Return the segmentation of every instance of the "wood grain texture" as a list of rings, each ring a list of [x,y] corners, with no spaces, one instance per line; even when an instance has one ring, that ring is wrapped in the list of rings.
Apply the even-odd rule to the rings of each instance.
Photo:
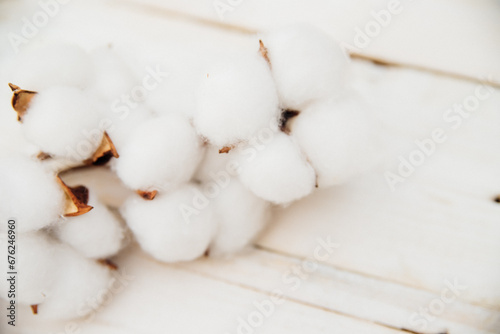
[[[421,308],[428,308],[433,301],[442,299],[440,295],[352,272],[344,271],[319,261],[315,264],[306,260],[279,254],[267,250],[257,249],[230,259],[201,259],[191,263],[178,265],[178,267],[235,285],[267,292],[280,289],[289,299],[311,305],[315,305],[324,309],[396,328],[403,328],[417,332],[436,333],[446,332],[451,333],[476,334],[496,333],[500,325],[500,312],[455,300],[447,305],[442,314],[432,321],[426,321],[424,326],[422,322],[423,317],[420,313]]]

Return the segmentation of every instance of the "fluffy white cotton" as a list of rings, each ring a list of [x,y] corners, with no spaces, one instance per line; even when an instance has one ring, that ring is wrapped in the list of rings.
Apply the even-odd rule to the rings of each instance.
[[[203,156],[203,150],[201,142],[194,129],[187,118],[178,114],[169,114],[158,118],[154,118],[143,123],[131,134],[130,139],[125,146],[121,149],[120,156],[115,165],[117,174],[124,183],[132,189],[145,191],[173,189],[180,184],[190,180]]]
[[[58,253],[58,250],[54,242],[41,232],[24,233],[15,235],[15,266],[14,270],[7,270],[18,272],[16,283],[16,299],[19,304],[31,305],[43,303],[47,297],[51,295],[56,287],[56,282],[59,275],[59,271],[63,268],[56,258]],[[1,267],[4,269],[4,275],[8,267],[8,253],[9,239],[7,234],[2,233],[0,236],[0,246],[4,253],[0,260]],[[7,293],[10,288],[10,284],[3,274],[0,283],[0,296],[3,298],[7,297]]]
[[[243,185],[236,178],[232,178],[229,182],[212,201],[217,224],[217,232],[210,246],[209,256],[221,256],[233,254],[247,247],[262,229],[269,218],[270,214],[270,206],[268,202],[256,196]]]
[[[85,258],[69,247],[61,244],[50,238],[42,232],[34,232],[16,235],[16,263],[17,279],[16,296],[17,302],[26,306],[33,305],[38,305],[38,313],[35,317],[55,319],[70,319],[85,316],[102,303],[104,295],[107,291],[111,282],[111,275],[109,269],[93,260]],[[1,297],[5,296],[10,284],[3,278],[0,282]],[[0,246],[7,251],[7,235],[3,233],[0,237]],[[7,256],[0,259],[3,268],[7,268]]]
[[[347,96],[338,100],[318,103],[311,106],[298,116],[292,126],[292,134],[296,139],[305,154],[317,172],[319,187],[327,187],[348,181],[352,177],[372,167],[378,162],[380,155],[380,144],[378,136],[379,131],[378,124],[369,113],[368,106],[358,97],[351,97]]]
[[[9,80],[23,89],[32,90],[36,91],[55,86],[69,86],[84,89],[92,82],[94,73],[91,60],[87,53],[79,47],[71,44],[51,44],[44,47],[25,53],[27,55],[20,58],[13,70]]]
[[[123,102],[125,98],[130,98],[133,104],[141,101],[146,97],[139,94],[141,89],[136,87],[141,87],[142,83],[135,76],[132,71],[125,62],[111,47],[106,46],[104,47],[99,47],[91,51],[90,55],[95,73],[94,79],[91,86],[92,91],[94,92],[117,108],[121,105],[127,105]]]
[[[134,108],[128,108],[124,106],[120,106],[116,108],[111,107],[106,110],[105,119],[106,117],[109,126],[106,127],[106,130],[118,152],[120,154],[127,142],[130,138],[132,133],[144,122],[154,117],[154,115],[150,110],[142,105],[138,105]],[[114,164],[116,160],[112,158],[111,162]]]
[[[257,134],[259,130],[268,127],[271,121],[278,117],[278,98],[269,67],[265,60],[257,54],[251,55],[244,55],[221,61],[208,69],[202,81],[197,102],[197,108],[194,119],[196,127],[201,135],[208,139],[210,143],[218,147],[229,146],[248,139]]]
[[[50,319],[56,319],[60,320],[80,318],[90,314],[98,310],[99,306],[109,298],[111,292],[109,290],[113,279],[109,268],[91,259],[87,259],[68,246],[60,244],[58,244],[57,251],[54,255],[54,260],[58,262],[57,271],[56,269],[57,276],[52,293],[38,307],[38,313],[35,317]]]
[[[209,144],[205,151],[204,158],[200,163],[194,177],[197,181],[204,182],[226,182],[229,178],[238,174],[239,160],[238,154],[233,149],[227,153],[219,153],[219,148]]]
[[[217,225],[217,232],[211,243],[209,252],[210,256],[224,256],[238,252],[247,246],[261,230],[268,218],[269,210],[269,203],[253,194],[236,178],[240,164],[238,150],[232,150],[226,154],[220,154],[218,147],[210,146],[206,149],[205,155],[195,175],[195,179],[202,182],[201,186],[205,193],[210,195]]]
[[[73,159],[68,157],[61,157],[53,156],[49,159],[41,160],[40,162],[46,170],[53,172],[55,174],[72,169],[72,168],[81,166],[82,164],[80,160]],[[32,159],[39,160],[37,157],[41,151],[37,151],[38,153],[32,155]]]
[[[65,196],[63,191],[57,182],[55,175],[45,170],[40,163],[24,158],[8,158],[0,160],[0,217],[4,223],[0,224],[0,232],[4,234],[7,230],[7,220],[11,218],[15,219],[17,232],[25,232],[39,229],[56,222],[63,213],[65,202]]]
[[[55,232],[59,240],[71,246],[87,258],[102,259],[110,257],[114,255],[121,249],[124,239],[125,231],[117,216],[110,211],[106,206],[99,202],[93,192],[89,192],[89,204],[94,207],[91,211],[83,215],[75,217],[70,217],[56,226]]]
[[[196,92],[197,84],[202,77],[203,73],[199,63],[200,61],[199,56],[194,59],[188,59],[169,55],[160,60],[155,59],[151,64],[157,64],[154,66],[150,65],[146,67],[145,73],[156,73],[149,77],[148,81],[151,87],[144,103],[159,115],[175,112],[180,113],[190,118],[192,118],[196,109]]]
[[[105,129],[113,142],[119,154],[121,149],[132,133],[141,123],[153,116],[153,114],[149,109],[145,107],[143,102],[150,92],[144,88],[143,83],[139,80],[125,61],[110,47],[106,46],[93,49],[90,54],[96,74],[91,89],[92,94],[99,96],[104,101],[103,106],[103,114],[102,119],[105,120]]]
[[[52,87],[41,91],[34,98],[23,120],[22,128],[27,139],[39,147],[44,152],[55,156],[66,157],[76,161],[82,161],[92,156],[102,140],[103,130],[99,128],[102,115],[101,106],[92,96],[76,88],[66,87]]]
[[[204,254],[208,247],[214,233],[215,224],[210,201],[202,192],[199,186],[188,183],[169,193],[160,193],[153,201],[146,201],[136,196],[130,198],[122,207],[121,211],[128,225],[134,234],[138,242],[144,250],[160,261],[168,262],[187,261],[192,260]]]
[[[307,161],[297,145],[291,137],[281,132],[276,132],[270,140],[257,147],[249,147],[241,150],[241,166],[240,179],[254,194],[266,200],[276,203],[287,203],[301,198],[311,193],[315,186],[315,172],[311,166]]]
[[[331,97],[339,94],[344,84],[345,76],[348,65],[348,58],[342,49],[332,38],[321,31],[311,26],[303,24],[298,24],[274,31],[262,36],[262,41],[267,48],[273,74],[282,106],[287,109],[295,109],[299,110],[308,103],[318,98]]]

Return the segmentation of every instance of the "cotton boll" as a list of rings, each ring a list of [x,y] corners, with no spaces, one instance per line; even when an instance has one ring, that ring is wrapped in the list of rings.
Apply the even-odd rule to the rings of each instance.
[[[26,53],[26,55],[20,58],[18,62],[13,68],[11,76],[9,80],[22,88],[36,91],[48,88],[54,86],[68,86],[83,89],[89,85],[93,78],[94,73],[90,58],[86,52],[76,45],[66,44],[52,44]]]
[[[173,112],[180,113],[192,119],[196,108],[196,96],[195,92],[199,81],[203,74],[199,64],[199,57],[194,60],[184,58],[180,59],[168,57],[168,61],[155,61],[156,66],[149,65],[149,68],[162,75],[155,80],[151,77],[150,81],[153,88],[149,90],[144,103],[154,111],[160,115]]]
[[[237,179],[233,178],[228,185],[221,190],[220,194],[213,199],[212,202],[217,223],[217,232],[210,246],[209,256],[219,256],[230,255],[243,249],[251,243],[256,236],[262,229],[270,216],[270,206],[268,202],[256,196],[243,185]]]
[[[115,46],[120,51],[120,55],[125,59],[133,70],[137,77],[147,81],[148,89],[144,104],[160,116],[166,113],[180,113],[192,119],[196,105],[196,89],[201,77],[207,73],[203,73],[203,64],[207,57],[191,50],[186,53],[186,48],[175,48],[157,43],[142,43],[138,48],[136,40],[131,46],[120,45]]]
[[[245,149],[241,149],[241,166],[240,179],[254,194],[266,200],[276,203],[287,203],[301,198],[308,195],[314,189],[316,176],[314,170],[305,158],[292,138],[281,132],[276,132],[271,139],[260,147],[250,147]]]
[[[95,309],[103,300],[103,296],[107,292],[111,282],[111,275],[109,269],[93,260],[86,259],[68,246],[63,245],[52,239],[42,232],[29,233],[16,235],[16,269],[19,273],[17,277],[17,290],[16,299],[18,303],[28,307],[32,305],[38,305],[38,314],[32,316],[44,319],[71,319],[87,315]],[[10,286],[7,281],[2,279],[0,283],[1,296],[7,296],[7,290]],[[7,238],[4,233],[0,238],[0,245],[3,249],[7,249]],[[3,268],[7,268],[7,256],[0,259]]]
[[[95,73],[94,81],[92,83],[92,91],[100,96],[107,101],[114,102],[115,107],[119,107],[121,99],[123,95],[131,95],[132,89],[136,86],[141,86],[140,80],[136,78],[132,71],[121,57],[111,48],[106,46],[97,48],[91,51],[90,55]],[[120,105],[126,105],[123,101]]]
[[[152,117],[153,113],[142,103],[146,96],[141,95],[144,90],[143,83],[139,80],[125,61],[111,48],[106,46],[97,48],[90,53],[96,73],[95,80],[92,85],[92,93],[102,98],[104,102],[103,107],[104,114],[102,118],[106,124],[106,130],[117,150],[119,152],[130,135],[137,126],[147,119]]]
[[[87,259],[68,246],[59,244],[57,253],[54,259],[58,261],[57,278],[52,292],[38,307],[38,313],[36,317],[44,319],[56,319],[60,320],[80,318],[90,314],[98,309],[98,308],[106,299],[109,294],[109,289],[113,280],[110,270],[106,266],[102,265],[91,259]]]
[[[100,118],[102,114],[99,103],[88,94],[78,89],[69,87],[52,87],[39,92],[33,99],[29,108],[23,118],[22,128],[27,139],[38,146],[42,151],[51,155],[70,158],[76,161],[82,161],[92,156],[101,142],[103,130],[99,128]]]
[[[195,124],[200,134],[208,139],[210,143],[221,148],[225,146],[230,146],[241,141],[247,140],[256,134],[261,129],[268,127],[271,121],[277,119],[279,113],[277,93],[268,65],[265,60],[256,53],[255,55],[243,55],[237,58],[224,60],[216,64],[207,70],[207,74],[203,79],[198,96],[197,107],[194,119]]]
[[[132,189],[145,191],[173,189],[180,184],[189,181],[193,175],[203,155],[203,149],[199,138],[186,117],[178,114],[169,114],[158,118],[154,118],[143,123],[131,134],[130,139],[120,152],[120,157],[116,162],[115,166],[117,174],[124,183]]]
[[[328,102],[320,102],[311,106],[298,116],[292,126],[292,133],[318,174],[318,187],[327,187],[345,182],[354,176],[374,166],[379,159],[380,153],[377,123],[367,111],[367,107],[360,98],[352,97],[345,97],[341,99]]]
[[[206,182],[213,181],[218,182],[221,178],[229,180],[230,177],[237,175],[239,163],[238,161],[239,157],[234,150],[224,154],[219,153],[219,148],[218,148],[209,144],[205,151],[204,159],[201,161],[195,174],[194,179],[201,182]]]
[[[12,218],[16,220],[16,228],[17,232],[24,232],[37,230],[56,222],[64,212],[65,196],[64,192],[57,182],[54,174],[45,170],[40,163],[24,158],[7,158],[0,161],[0,216],[3,222],[7,222],[8,219]],[[8,225],[4,223],[0,225],[0,233],[5,233]]]
[[[282,105],[286,109],[300,110],[308,103],[316,99],[338,95],[342,89],[348,64],[348,57],[341,48],[332,38],[321,31],[309,25],[299,24],[268,33],[261,38],[267,49],[273,75]]]
[[[42,231],[22,234],[15,233],[15,255],[16,261],[14,270],[7,270],[21,273],[17,277],[17,290],[16,299],[19,304],[31,305],[43,303],[49,295],[53,293],[60,268],[60,264],[55,259],[58,250],[54,243]],[[11,284],[3,277],[0,281],[0,297],[6,298]],[[1,249],[7,252],[9,243],[8,233],[0,234],[0,245]],[[0,258],[1,267],[7,269],[8,268],[8,260],[7,253]]]
[[[138,105],[134,108],[127,108],[124,106],[120,106],[118,110],[112,107],[108,109],[105,115],[105,119],[109,121],[106,130],[118,152],[120,154],[127,141],[130,139],[132,133],[144,122],[154,117],[154,115],[152,111],[142,105]],[[117,160],[111,160],[113,165]]]
[[[208,247],[214,233],[215,225],[211,206],[207,197],[203,194],[198,186],[188,183],[169,193],[161,193],[152,201],[145,201],[138,197],[132,197],[124,204],[121,211],[128,225],[134,234],[138,242],[144,250],[160,261],[168,262],[187,261],[192,260],[204,254]]]
[[[94,193],[90,191],[89,201],[94,209],[86,214],[68,219],[60,224],[55,228],[55,232],[59,240],[71,246],[87,258],[102,259],[110,257],[116,254],[122,248],[125,232],[119,220],[106,206],[99,202]]]

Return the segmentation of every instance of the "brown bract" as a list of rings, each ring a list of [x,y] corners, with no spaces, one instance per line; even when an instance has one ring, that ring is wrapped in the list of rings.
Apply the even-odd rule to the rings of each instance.
[[[16,85],[9,83],[9,86],[13,92],[12,103],[12,108],[16,111],[18,116],[17,118],[19,122],[22,122],[22,119],[30,105],[32,99],[37,93],[37,92],[25,90],[22,89]]]
[[[115,271],[118,270],[118,266],[110,260],[108,259],[100,259],[98,260],[97,260],[99,264],[103,265],[107,267],[111,270]]]
[[[112,141],[107,132],[104,132],[102,140],[99,146],[96,151],[90,159],[84,161],[84,163],[90,165],[90,164],[95,165],[103,165],[107,163],[112,157],[119,158],[119,155]]]
[[[146,191],[138,190],[135,192],[143,198],[143,199],[148,200],[152,200],[156,197],[157,193],[157,191],[156,190],[150,191]]]
[[[65,193],[66,197],[66,203],[64,211],[64,216],[67,217],[78,216],[86,213],[93,209],[93,207],[88,205],[89,192],[87,188],[81,185],[74,187],[70,187],[65,184],[59,176],[56,176],[57,181],[63,189]]]
[[[262,41],[263,40],[259,40],[259,46],[260,44],[259,51],[261,55],[266,61],[269,65],[270,67],[271,65],[271,64],[270,60],[268,56],[268,49],[267,49]]]
[[[226,146],[224,147],[219,150],[219,154],[221,154],[225,153],[225,154],[229,153],[232,148],[231,146]]]
[[[42,161],[44,160],[51,159],[52,157],[51,155],[44,152],[39,152],[38,156],[37,154],[37,159]]]
[[[36,315],[37,313],[38,315],[38,304],[33,304],[35,305],[30,305],[30,307],[32,311],[32,313]]]

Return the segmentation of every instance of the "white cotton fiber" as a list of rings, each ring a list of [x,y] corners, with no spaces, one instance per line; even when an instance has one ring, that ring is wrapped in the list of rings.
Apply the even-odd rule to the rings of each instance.
[[[207,182],[211,181],[220,182],[221,178],[225,183],[225,180],[229,180],[230,177],[238,175],[239,157],[237,153],[233,150],[223,154],[219,153],[219,148],[209,144],[205,151],[204,157],[200,163],[194,177],[195,180],[202,182]]]
[[[85,258],[70,247],[62,244],[51,238],[43,232],[32,232],[28,233],[17,233],[16,238],[16,262],[14,271],[18,272],[17,278],[16,299],[18,303],[27,308],[31,305],[38,305],[38,315],[33,315],[40,318],[61,319],[68,319],[81,317],[87,315],[99,306],[103,301],[111,282],[111,275],[109,270],[106,266],[99,264],[94,260]],[[2,297],[7,295],[10,285],[6,279],[1,279],[0,284],[0,292]],[[7,251],[8,241],[8,234],[2,233],[0,237],[0,247]],[[7,268],[7,256],[0,258],[1,268]]]
[[[47,296],[43,303],[38,306],[38,313],[36,317],[47,319],[69,320],[86,316],[98,310],[101,305],[112,297],[111,291],[109,289],[113,280],[110,269],[94,260],[85,258],[67,245],[57,244],[57,252],[54,256],[54,261],[57,261],[57,276],[52,293]]]
[[[119,155],[129,139],[130,139],[132,133],[144,122],[154,117],[154,115],[150,110],[142,105],[139,105],[134,108],[125,108],[123,105],[116,109],[112,107],[106,109],[104,118],[109,126],[106,126],[106,130],[114,145]],[[117,160],[112,158],[111,162],[114,164]]]
[[[180,184],[190,180],[203,156],[203,150],[201,142],[194,129],[187,118],[178,114],[169,114],[158,118],[151,119],[143,123],[131,134],[130,139],[125,146],[121,149],[120,156],[115,165],[117,174],[124,183],[132,189],[137,190],[150,191],[154,190],[163,191],[172,189]]]
[[[87,258],[104,259],[113,256],[121,249],[125,235],[125,231],[116,215],[111,212],[106,206],[99,202],[92,190],[89,194],[89,204],[94,207],[91,211],[83,215],[67,218],[55,227],[55,232],[59,240],[71,246]]]
[[[149,82],[152,88],[148,93],[145,104],[160,115],[175,112],[180,113],[192,119],[196,108],[196,92],[197,84],[202,77],[203,73],[201,68],[199,56],[191,59],[183,54],[182,58],[171,55],[165,56],[165,59],[158,60],[156,59],[149,64],[157,64],[154,66],[150,65],[146,67],[145,73],[152,70],[159,75],[149,77]]]
[[[200,187],[193,184],[188,183],[169,193],[160,193],[153,201],[146,201],[136,196],[130,198],[121,209],[122,214],[141,247],[147,252],[160,261],[169,262],[187,261],[192,260],[204,254],[208,247],[214,233],[215,224],[210,201],[201,191]]]
[[[56,222],[63,213],[65,202],[65,195],[62,189],[57,182],[54,174],[45,170],[40,163],[24,158],[9,158],[0,160],[0,217],[3,221],[0,225],[0,233],[5,233],[7,230],[7,220],[13,218],[16,222],[16,228],[17,232],[25,232],[39,229]]]
[[[354,176],[372,167],[378,162],[380,155],[380,142],[377,134],[379,133],[378,124],[369,113],[368,107],[360,98],[346,96],[338,100],[327,102],[321,102],[311,106],[297,117],[292,126],[292,133],[318,174],[318,187],[327,187],[345,182]]]
[[[276,203],[287,203],[301,198],[308,195],[314,189],[316,176],[314,170],[305,158],[292,138],[281,132],[276,132],[271,139],[262,144],[262,147],[250,147],[241,149],[241,169],[240,178],[243,184],[247,186],[254,194],[266,200]]]
[[[123,95],[132,95],[132,89],[136,86],[141,86],[140,80],[136,78],[132,71],[121,57],[109,46],[105,46],[103,47],[99,47],[91,51],[90,55],[92,62],[95,75],[91,85],[91,90],[107,101],[111,102],[120,101]]]
[[[23,89],[36,91],[48,88],[54,86],[68,86],[83,89],[87,87],[93,79],[94,72],[90,58],[86,52],[76,45],[66,44],[52,44],[27,52],[25,56],[21,57],[12,70],[12,74],[9,80]]]
[[[23,120],[22,128],[27,139],[39,147],[44,152],[56,156],[66,157],[78,161],[82,161],[92,156],[101,142],[103,131],[99,127],[100,118],[102,114],[101,107],[97,101],[83,91],[76,88],[64,87],[52,87],[41,91],[34,98]]]
[[[40,160],[38,157],[41,151],[37,147],[37,153],[32,155],[32,159],[37,160],[42,164],[43,168],[55,174],[72,169],[72,168],[81,166],[81,161],[65,157],[60,157],[52,156],[44,160]]]
[[[92,94],[99,96],[103,101],[103,112],[102,121],[105,125],[105,129],[119,153],[132,132],[144,121],[152,117],[153,113],[146,107],[143,102],[147,95],[141,95],[144,90],[143,83],[139,80],[125,61],[110,47],[106,46],[93,49],[90,54],[96,74],[91,89]],[[113,159],[111,163],[115,163]]]
[[[13,271],[18,273],[16,280],[17,287],[13,290],[16,290],[16,301],[21,304],[30,305],[43,303],[49,295],[53,293],[59,273],[62,267],[55,257],[58,252],[58,250],[53,241],[41,232],[32,232],[23,234],[16,233],[15,238],[15,259],[14,270],[8,269],[8,253],[9,239],[6,233],[0,234],[0,247],[4,253],[0,259],[1,267],[4,273]],[[4,274],[0,282],[0,294],[5,299],[10,288],[10,284],[6,279]],[[11,276],[6,274],[7,277]]]
[[[283,108],[299,110],[308,103],[318,98],[331,97],[339,94],[343,87],[348,64],[348,57],[337,43],[329,36],[314,27],[304,24],[297,24],[274,31],[262,36],[262,40],[268,51],[268,56],[270,60],[273,75]]]
[[[196,127],[201,135],[208,139],[211,144],[220,147],[229,146],[248,139],[255,135],[260,129],[267,128],[272,120],[277,119],[279,113],[276,89],[268,65],[264,59],[256,53],[251,55],[244,55],[221,61],[209,68],[202,80],[197,102],[197,108],[194,119]]]
[[[270,206],[268,202],[256,196],[243,185],[236,178],[232,178],[227,186],[222,188],[219,194],[212,201],[217,224],[217,232],[210,246],[209,256],[223,256],[233,254],[243,249],[251,243],[264,226],[270,216]]]

